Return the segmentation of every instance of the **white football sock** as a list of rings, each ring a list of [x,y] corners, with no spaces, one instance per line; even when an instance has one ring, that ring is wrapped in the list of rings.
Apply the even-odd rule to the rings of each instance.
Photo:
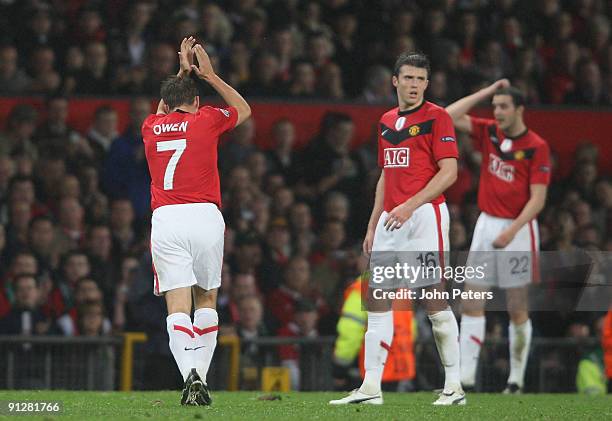
[[[195,367],[194,354],[193,350],[195,342],[193,328],[190,316],[184,313],[172,313],[167,318],[167,329],[169,337],[169,346],[185,382],[189,374],[191,369]]]
[[[385,364],[390,347],[392,343],[394,327],[393,322],[393,311],[388,311],[384,312],[368,312],[368,327],[365,336],[365,362],[364,360],[365,375],[363,383],[360,389],[361,392],[372,395],[380,393],[381,389],[381,382]]]
[[[197,372],[205,383],[207,375],[213,356],[217,342],[218,326],[218,315],[216,310],[211,308],[202,308],[196,310],[194,314],[195,349],[195,361]]]
[[[456,319],[450,307],[433,315],[429,315],[435,340],[439,355],[445,371],[445,383],[444,388],[455,388],[460,385],[460,360],[459,331]]]
[[[460,334],[460,352],[461,382],[463,386],[473,387],[475,384],[475,378],[480,354],[485,335],[485,330],[486,320],[484,316],[474,317],[462,314]]]
[[[510,374],[508,379],[508,383],[514,383],[523,388],[524,377],[532,335],[532,327],[531,320],[529,319],[519,326],[510,321],[509,328],[510,364]]]

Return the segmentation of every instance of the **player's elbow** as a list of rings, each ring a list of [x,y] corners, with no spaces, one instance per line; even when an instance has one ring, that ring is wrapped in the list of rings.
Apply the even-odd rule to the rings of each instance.
[[[244,102],[244,104],[242,104],[238,110],[238,123],[236,124],[239,124],[250,118],[251,114],[252,114],[251,109],[248,103]]]

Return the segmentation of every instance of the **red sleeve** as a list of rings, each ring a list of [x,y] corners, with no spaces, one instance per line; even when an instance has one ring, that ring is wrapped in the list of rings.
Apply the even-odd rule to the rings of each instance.
[[[234,128],[236,124],[238,117],[237,109],[235,107],[219,108],[208,106],[202,106],[196,114],[196,120],[200,120],[209,127],[212,128],[213,132],[218,136]]]
[[[489,137],[488,128],[491,124],[495,124],[495,121],[493,120],[469,116],[471,123],[471,136],[474,141],[473,147],[482,152],[484,141]]]
[[[444,158],[458,158],[458,151],[454,126],[451,117],[446,111],[441,111],[435,119],[432,135],[432,141],[433,155],[436,162]]]
[[[530,184],[543,184],[547,185],[550,184],[551,172],[550,153],[548,145],[546,143],[542,143],[536,150],[534,155],[530,163],[530,178],[529,180]]]

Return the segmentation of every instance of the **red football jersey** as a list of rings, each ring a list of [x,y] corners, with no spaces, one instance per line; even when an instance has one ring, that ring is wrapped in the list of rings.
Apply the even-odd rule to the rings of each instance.
[[[458,158],[458,152],[453,123],[451,118],[445,109],[429,102],[425,101],[422,105],[412,110],[404,111],[395,108],[385,113],[380,120],[378,134],[378,165],[383,168],[385,180],[384,201],[384,210],[388,212],[423,189],[439,170],[437,162],[444,158]],[[442,194],[431,202],[437,204],[444,202],[445,198]]]
[[[516,218],[525,206],[530,197],[530,184],[549,184],[551,173],[550,154],[548,145],[540,136],[529,130],[512,139],[504,135],[495,120],[470,117],[472,126],[472,136],[475,141],[475,145],[482,153],[482,162],[478,195],[478,205],[481,210],[491,215],[504,218]]]
[[[221,206],[220,182],[217,163],[219,135],[235,127],[237,120],[237,110],[233,107],[221,109],[203,105],[195,114],[178,111],[165,115],[151,115],[146,118],[142,127],[142,135],[145,146],[145,153],[151,177],[151,206],[152,210],[164,205],[194,203],[214,203]]]

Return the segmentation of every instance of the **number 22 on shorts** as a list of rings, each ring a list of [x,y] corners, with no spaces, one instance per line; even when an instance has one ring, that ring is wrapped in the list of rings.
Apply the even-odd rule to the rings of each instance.
[[[164,190],[172,190],[173,188],[174,174],[179,161],[186,147],[186,139],[178,139],[174,140],[164,141],[157,142],[157,152],[174,151],[167,165],[164,176]]]

